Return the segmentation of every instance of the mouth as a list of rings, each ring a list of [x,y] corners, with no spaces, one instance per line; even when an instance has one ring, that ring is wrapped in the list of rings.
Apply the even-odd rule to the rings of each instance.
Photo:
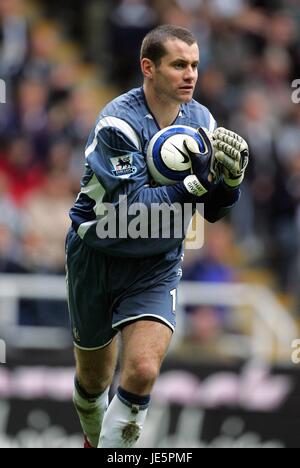
[[[179,88],[181,92],[182,91],[190,92],[194,90],[194,86],[192,85],[185,85],[187,86],[183,86]]]

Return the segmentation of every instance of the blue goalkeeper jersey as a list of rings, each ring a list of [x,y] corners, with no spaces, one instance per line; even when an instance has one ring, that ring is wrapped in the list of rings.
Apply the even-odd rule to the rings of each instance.
[[[151,139],[160,129],[147,104],[143,87],[131,91],[110,102],[100,114],[89,137],[85,153],[86,162],[84,175],[81,184],[81,191],[70,213],[73,227],[79,236],[90,246],[111,256],[136,257],[146,257],[165,253],[175,257],[182,255],[182,244],[185,236],[179,239],[172,236],[168,238],[132,238],[128,236],[99,236],[98,224],[107,214],[107,203],[115,207],[117,213],[122,199],[126,201],[128,207],[138,203],[150,208],[154,204],[165,204],[171,208],[174,203],[198,202],[204,203],[206,219],[213,222],[224,216],[239,198],[239,190],[227,190],[221,180],[214,190],[197,199],[189,194],[182,183],[166,187],[151,187],[150,175],[147,168],[146,159],[147,148]],[[186,125],[194,128],[203,127],[212,132],[216,127],[216,121],[206,107],[193,100],[189,103],[181,105],[179,114],[173,125]]]

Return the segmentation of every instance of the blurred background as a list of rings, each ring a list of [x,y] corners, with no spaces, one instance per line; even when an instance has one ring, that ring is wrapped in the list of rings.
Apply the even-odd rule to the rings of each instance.
[[[211,110],[219,124],[237,131],[248,140],[251,151],[251,159],[240,203],[227,220],[206,227],[205,247],[199,251],[187,251],[181,292],[177,334],[154,391],[152,409],[141,445],[151,447],[300,447],[300,358],[295,341],[300,335],[300,105],[295,98],[294,80],[300,79],[300,6],[297,0],[103,0],[51,0],[0,0],[0,79],[6,82],[6,104],[0,104],[0,339],[6,342],[6,364],[0,364],[0,447],[80,447],[82,437],[71,403],[73,371],[72,344],[69,331],[64,278],[64,242],[69,223],[68,212],[78,192],[84,163],[84,149],[88,135],[101,108],[114,97],[142,83],[139,67],[139,49],[144,35],[157,24],[170,23],[191,29],[199,41],[201,56],[200,75],[195,98]]]

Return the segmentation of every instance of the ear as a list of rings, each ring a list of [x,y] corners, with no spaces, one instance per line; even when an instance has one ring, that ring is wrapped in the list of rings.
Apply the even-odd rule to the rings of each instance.
[[[152,79],[155,66],[153,62],[149,59],[145,58],[141,60],[141,67],[143,74],[145,78]]]

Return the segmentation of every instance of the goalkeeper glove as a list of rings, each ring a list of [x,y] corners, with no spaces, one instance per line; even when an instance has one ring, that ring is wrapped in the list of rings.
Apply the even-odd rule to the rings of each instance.
[[[187,176],[183,181],[185,186],[190,194],[200,197],[209,191],[209,190],[213,184],[215,174],[213,170],[214,164],[214,151],[213,142],[207,131],[202,128],[198,128],[198,133],[201,139],[202,146],[201,150],[197,139],[190,137],[185,139],[184,146],[190,158],[191,162],[193,175]]]
[[[224,181],[226,185],[232,188],[238,187],[244,179],[245,171],[249,161],[249,150],[248,145],[244,139],[237,134],[224,128],[220,127],[215,130],[213,134],[215,154],[215,165],[221,165]]]

